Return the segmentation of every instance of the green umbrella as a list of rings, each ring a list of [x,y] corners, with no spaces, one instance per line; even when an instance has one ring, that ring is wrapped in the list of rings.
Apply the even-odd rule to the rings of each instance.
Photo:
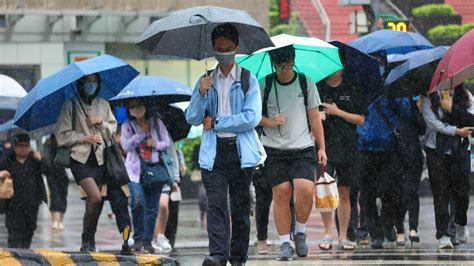
[[[311,78],[315,82],[319,81],[342,68],[338,52],[338,48],[328,43],[316,38],[300,37],[284,34],[280,34],[271,38],[275,46],[259,50],[248,56],[240,56],[236,58],[236,62],[242,67],[246,68],[255,75],[259,80],[274,72],[270,60],[268,52],[272,50],[291,45],[295,47],[295,71],[302,73]]]

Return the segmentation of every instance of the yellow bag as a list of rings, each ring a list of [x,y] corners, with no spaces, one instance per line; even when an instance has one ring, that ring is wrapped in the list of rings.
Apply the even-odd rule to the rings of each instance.
[[[13,180],[10,178],[6,178],[2,180],[0,180],[0,199],[10,199],[13,197],[14,193],[13,184]]]
[[[323,166],[322,176],[318,179],[316,183],[315,204],[315,208],[321,212],[329,212],[333,211],[337,209],[339,205],[339,198],[336,180],[324,171],[325,170]]]

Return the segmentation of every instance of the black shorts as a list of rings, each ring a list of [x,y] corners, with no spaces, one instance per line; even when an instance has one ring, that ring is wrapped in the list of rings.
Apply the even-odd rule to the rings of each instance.
[[[83,164],[71,158],[71,164],[70,168],[76,182],[78,186],[83,179],[92,177],[98,184],[102,183],[105,172],[105,165],[99,166],[94,152],[91,152],[85,164]]]
[[[265,147],[265,150],[267,154],[267,158],[265,162],[264,173],[265,178],[272,187],[297,178],[306,179],[314,182],[317,164],[317,158],[315,148],[311,147],[299,150],[282,150]]]
[[[352,187],[353,183],[353,177],[351,176],[355,175],[355,170],[353,166],[351,164],[347,163],[340,163],[330,162],[328,161],[326,166],[325,169],[326,173],[327,173],[337,181],[337,186],[339,187],[343,186],[344,187]],[[321,170],[319,166],[318,169],[318,177],[321,176]]]

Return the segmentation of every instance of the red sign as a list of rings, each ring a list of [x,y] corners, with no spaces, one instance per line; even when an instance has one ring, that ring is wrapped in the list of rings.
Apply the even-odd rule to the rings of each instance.
[[[288,23],[290,15],[290,0],[278,0],[279,14],[279,18],[280,22],[287,23]]]

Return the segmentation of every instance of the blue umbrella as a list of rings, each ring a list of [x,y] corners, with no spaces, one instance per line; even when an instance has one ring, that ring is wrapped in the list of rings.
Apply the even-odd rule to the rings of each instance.
[[[388,97],[401,97],[425,94],[429,87],[433,74],[440,59],[447,51],[446,47],[437,47],[437,48],[416,52],[416,55],[408,59],[402,64],[391,70],[385,81],[386,90]]]
[[[386,54],[404,54],[419,50],[430,49],[434,47],[428,40],[418,33],[387,30],[379,30],[349,42],[349,45],[360,50],[361,51],[368,54],[383,52]]]
[[[380,75],[378,61],[374,58],[346,44],[336,41],[332,41],[329,43],[344,51],[346,59],[344,67],[344,79],[350,80],[356,83],[361,90],[368,98],[371,103],[374,100],[383,93],[383,81]]]
[[[450,46],[438,46],[438,47],[430,49],[420,50],[405,54],[391,54],[387,55],[388,64],[389,63],[394,63],[398,62],[405,61],[413,57],[418,57],[416,56],[424,55],[434,49],[437,49],[437,51],[446,51],[448,50]]]
[[[162,77],[154,76],[146,76],[142,77],[138,77],[131,82],[116,96],[109,100],[119,102],[139,97],[145,97],[159,102],[165,104],[188,101],[190,100],[192,93],[192,89],[182,83]]]
[[[431,49],[424,50],[411,53],[409,54],[416,54],[411,57],[407,59],[404,63],[391,70],[385,81],[385,86],[386,86],[394,82],[398,79],[403,76],[409,71],[439,59],[447,52],[447,48],[445,46],[442,46]]]
[[[109,100],[119,104],[123,104],[127,101],[136,98],[143,98],[159,113],[161,118],[172,138],[175,141],[181,140],[187,136],[191,126],[187,124],[184,113],[177,105],[171,103],[190,101],[192,93],[192,89],[179,82],[162,77],[154,76],[145,76],[143,77],[138,77],[128,84],[117,96]]]
[[[76,81],[81,78],[89,74],[98,73],[101,79],[101,87],[99,96],[105,99],[108,99],[116,95],[134,78],[140,73],[122,60],[109,55],[103,55],[80,62],[72,63],[61,70],[50,76],[40,80],[32,90],[28,94],[20,100],[14,120],[15,125],[29,131],[50,125],[56,123],[60,113],[63,103],[67,100],[75,98],[77,94],[76,87]]]

